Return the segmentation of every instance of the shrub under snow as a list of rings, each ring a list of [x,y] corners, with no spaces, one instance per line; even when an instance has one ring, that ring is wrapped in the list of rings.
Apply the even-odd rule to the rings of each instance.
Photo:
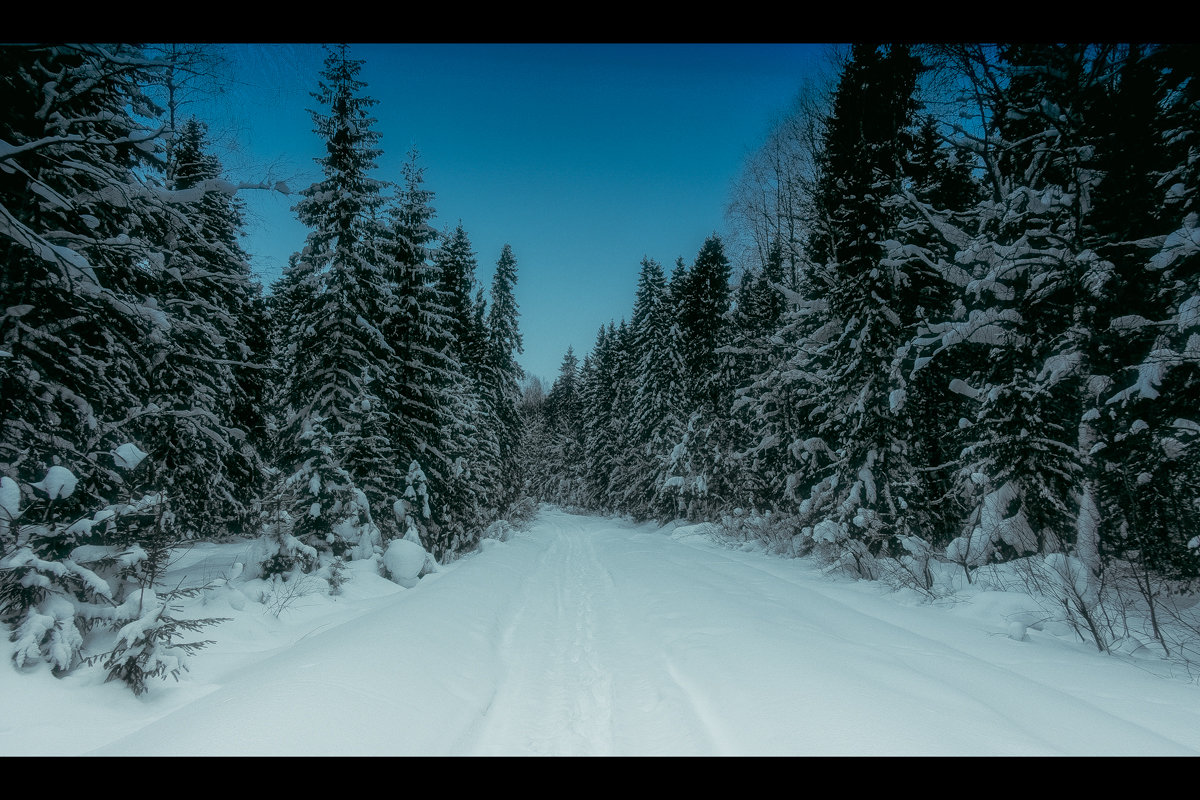
[[[396,583],[407,588],[412,588],[416,585],[420,575],[426,563],[428,555],[420,545],[406,539],[392,540],[383,556],[383,562],[388,575]]]

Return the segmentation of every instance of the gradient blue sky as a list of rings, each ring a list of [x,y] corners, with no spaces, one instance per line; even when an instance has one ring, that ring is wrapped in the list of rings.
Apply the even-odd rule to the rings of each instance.
[[[829,46],[817,44],[355,44],[350,56],[366,61],[361,72],[382,137],[377,179],[398,180],[409,149],[418,149],[427,188],[434,192],[435,228],[453,228],[461,219],[479,261],[478,279],[488,285],[503,244],[511,244],[518,263],[517,298],[525,350],[519,360],[528,372],[552,382],[569,344],[581,358],[590,350],[599,327],[631,313],[641,259],[653,257],[669,272],[678,256],[691,263],[707,235],[726,232],[725,210],[733,182],[749,154],[762,143],[773,121],[787,111],[804,81],[828,71]],[[222,45],[232,60],[224,95],[193,110],[210,121],[214,135],[237,148],[220,153],[227,169],[238,180],[284,179],[297,191],[321,177],[314,160],[324,152],[309,115],[325,52],[318,44]],[[298,197],[245,191],[249,220],[245,245],[264,285],[273,282],[308,234],[289,209]]]

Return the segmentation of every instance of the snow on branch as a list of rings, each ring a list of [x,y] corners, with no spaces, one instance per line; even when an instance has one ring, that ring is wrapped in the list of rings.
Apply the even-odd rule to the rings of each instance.
[[[292,194],[289,186],[283,181],[274,182],[264,181],[257,183],[242,182],[236,183],[220,179],[207,179],[199,182],[194,186],[187,189],[177,190],[170,190],[158,187],[152,189],[154,195],[165,202],[184,204],[200,202],[206,194],[213,192],[221,193],[233,197],[238,191],[249,190],[262,190],[273,191],[286,195]]]
[[[37,257],[60,265],[69,279],[78,283],[78,290],[85,293],[96,294],[100,289],[100,284],[92,266],[81,254],[66,247],[50,243],[13,217],[4,206],[0,204],[0,236],[4,236],[33,252]]]

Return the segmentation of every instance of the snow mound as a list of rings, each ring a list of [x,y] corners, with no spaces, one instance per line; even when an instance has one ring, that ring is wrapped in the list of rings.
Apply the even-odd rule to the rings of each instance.
[[[388,574],[394,582],[407,588],[412,588],[416,585],[427,558],[427,553],[421,546],[405,539],[396,539],[389,544],[383,556],[383,562]]]
[[[670,538],[679,541],[703,542],[709,544],[715,543],[720,533],[720,527],[714,523],[705,523],[679,525],[670,532]]]
[[[513,527],[507,520],[496,520],[490,524],[481,536],[481,541],[493,540],[500,542],[507,542],[512,538],[513,532]]]

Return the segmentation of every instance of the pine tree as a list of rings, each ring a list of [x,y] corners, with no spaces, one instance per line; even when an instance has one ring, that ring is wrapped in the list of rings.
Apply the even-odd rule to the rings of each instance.
[[[547,450],[547,477],[544,497],[547,501],[568,506],[582,505],[582,483],[585,470],[583,430],[583,412],[578,360],[572,347],[568,347],[557,376],[546,398],[545,407],[546,424],[552,437]]]
[[[818,401],[819,437],[836,458],[821,489],[833,492],[824,515],[861,574],[870,560],[863,548],[874,554],[892,537],[906,535],[906,502],[900,489],[908,480],[907,446],[912,431],[897,413],[903,401],[888,382],[895,353],[910,335],[921,293],[936,278],[886,259],[884,245],[896,232],[896,215],[886,201],[901,190],[903,161],[911,146],[911,127],[916,106],[915,87],[921,64],[904,45],[856,44],[841,76],[825,130],[821,177],[815,201],[820,222],[812,237],[812,257],[824,277],[814,299],[824,300],[826,319],[838,331],[822,354],[824,396]]]
[[[1198,143],[1195,120],[1198,101],[1194,46],[1131,46],[1123,49],[1111,79],[1099,86],[1094,123],[1095,165],[1099,178],[1093,194],[1093,210],[1087,218],[1087,237],[1098,258],[1095,280],[1094,346],[1084,353],[1104,388],[1088,397],[1096,444],[1094,457],[1084,462],[1095,480],[1102,555],[1132,563],[1141,590],[1153,611],[1164,581],[1178,587],[1197,580],[1200,567],[1190,546],[1195,528],[1190,522],[1197,505],[1198,452],[1195,403],[1200,365],[1195,355],[1197,288],[1198,251],[1195,247]]]
[[[313,96],[329,113],[312,112],[316,132],[325,141],[326,155],[319,159],[325,178],[306,189],[295,209],[301,221],[311,228],[305,246],[291,266],[286,279],[291,296],[285,350],[286,373],[284,377],[287,409],[279,434],[282,463],[287,485],[297,486],[299,476],[324,463],[324,484],[342,493],[319,506],[334,516],[319,520],[309,512],[318,506],[302,496],[296,498],[293,515],[300,539],[306,534],[338,554],[358,542],[338,542],[342,511],[355,503],[357,488],[343,465],[342,456],[331,449],[335,441],[344,446],[355,408],[372,395],[368,385],[382,386],[392,378],[395,354],[382,328],[394,298],[385,270],[387,259],[382,246],[388,235],[380,220],[382,184],[369,176],[379,152],[375,145],[379,137],[367,112],[376,101],[361,94],[364,84],[357,77],[363,62],[349,58],[345,46],[328,49],[319,89]],[[386,420],[385,429],[394,430],[394,422]],[[373,500],[377,508],[387,501]]]
[[[515,356],[523,351],[522,339],[518,326],[518,307],[514,293],[517,276],[517,265],[511,247],[506,243],[499,257],[491,288],[491,302],[487,313],[488,355],[487,370],[489,411],[494,415],[501,481],[499,507],[506,510],[518,499],[522,478],[519,473],[517,461],[521,424],[518,408],[521,396],[520,382],[524,374]]]
[[[130,420],[145,410],[153,358],[165,346],[168,323],[155,299],[163,258],[146,232],[144,221],[161,219],[167,210],[149,180],[157,171],[155,135],[132,116],[154,117],[140,90],[154,66],[129,46],[11,46],[0,48],[0,92],[5,108],[0,134],[7,147],[0,162],[0,300],[9,311],[0,320],[0,471],[25,485],[41,478],[52,465],[69,466],[82,483],[71,499],[82,510],[113,495],[124,482],[108,454],[130,436]]]
[[[648,258],[642,262],[632,320],[633,354],[636,359],[633,369],[635,396],[632,415],[631,454],[635,459],[635,479],[629,490],[629,511],[640,518],[673,513],[673,502],[665,511],[656,501],[670,453],[682,435],[684,427],[684,374],[679,329],[675,322],[675,312],[662,268],[656,261]]]
[[[682,286],[677,320],[680,330],[685,371],[686,409],[690,414],[684,435],[677,465],[687,464],[678,474],[694,494],[691,514],[704,514],[721,506],[733,490],[728,481],[728,466],[722,459],[732,449],[728,447],[728,422],[733,400],[733,390],[721,368],[722,360],[721,349],[728,345],[731,269],[720,238],[714,234],[704,242]]]
[[[171,188],[178,197],[196,196],[194,200],[177,204],[158,232],[163,248],[164,280],[156,301],[172,321],[164,352],[156,359],[149,381],[154,390],[150,400],[160,411],[140,418],[136,433],[150,454],[148,481],[171,496],[182,527],[193,534],[205,538],[250,530],[265,469],[256,446],[262,439],[261,405],[263,392],[262,343],[253,342],[253,331],[263,326],[259,285],[252,280],[247,256],[237,242],[242,217],[237,202],[220,187],[220,163],[207,152],[205,126],[194,119],[182,124],[173,146],[174,167]]]
[[[390,237],[387,249],[389,276],[394,302],[382,329],[395,354],[387,383],[392,405],[392,442],[405,464],[416,460],[426,478],[432,511],[428,522],[422,525],[426,547],[440,536],[435,529],[443,519],[443,492],[454,468],[444,440],[447,423],[444,394],[448,386],[456,380],[457,364],[448,353],[450,323],[439,297],[432,250],[436,243],[436,232],[430,223],[433,217],[432,193],[423,186],[423,173],[414,150],[405,164],[399,194],[393,205]]]

